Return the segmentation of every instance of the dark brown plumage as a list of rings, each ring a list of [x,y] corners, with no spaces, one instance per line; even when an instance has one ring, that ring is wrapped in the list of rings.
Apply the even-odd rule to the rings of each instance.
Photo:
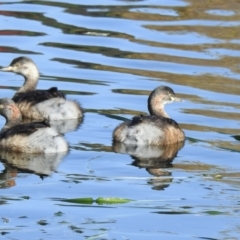
[[[66,99],[65,94],[57,89],[57,87],[53,87],[47,90],[35,90],[33,91],[16,93],[12,99],[14,102],[19,104],[22,102],[27,102],[31,104],[32,105],[54,98],[61,98]]]
[[[43,122],[39,122],[25,123],[16,125],[8,129],[4,130],[1,132],[0,133],[0,139],[5,139],[13,136],[18,135],[28,136],[37,131],[41,128],[48,128],[51,126],[45,121],[41,121]]]

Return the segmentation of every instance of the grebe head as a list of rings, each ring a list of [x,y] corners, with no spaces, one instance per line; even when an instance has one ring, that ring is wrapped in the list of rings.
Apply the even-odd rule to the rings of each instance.
[[[22,75],[25,79],[32,78],[33,76],[38,78],[39,76],[39,72],[37,67],[33,61],[30,58],[21,56],[12,60],[12,61],[8,67],[4,67],[0,69],[1,71],[12,72]]]
[[[33,61],[30,58],[21,56],[12,60],[12,61],[8,67],[4,67],[0,69],[0,71],[11,72],[13,72],[23,76],[25,80],[24,85],[16,92],[24,92],[28,91],[35,90],[38,82],[39,76],[39,72],[37,67]]]
[[[17,124],[21,123],[22,119],[22,115],[21,115],[20,111],[16,105],[13,100],[6,98],[2,98],[4,99],[0,99],[0,115],[2,115],[6,120],[6,124],[4,128],[2,129],[4,130],[7,128],[11,127]]]
[[[180,98],[176,97],[174,92],[170,87],[164,86],[159,86],[153,90],[149,96],[148,101],[148,109],[150,114],[153,115],[168,117],[169,117],[165,111],[164,110],[164,105],[168,103],[170,103],[174,101],[182,101]]]

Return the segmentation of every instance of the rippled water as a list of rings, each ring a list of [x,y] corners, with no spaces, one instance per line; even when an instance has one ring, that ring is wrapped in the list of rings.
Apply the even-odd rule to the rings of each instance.
[[[23,155],[6,155],[0,152],[1,160],[1,223],[0,231],[4,239],[98,239],[239,239],[240,228],[239,219],[240,161],[239,157],[240,145],[239,113],[240,105],[240,68],[239,64],[240,50],[240,21],[239,2],[218,0],[208,1],[181,0],[161,1],[157,0],[127,1],[118,0],[66,1],[9,1],[0,2],[0,48],[1,52],[0,65],[7,66],[13,58],[22,55],[30,56],[37,64],[42,74],[38,88],[43,89],[55,86],[67,93],[69,98],[78,100],[85,110],[84,120],[77,129],[64,134],[70,145],[70,151],[68,155],[44,156],[39,158]],[[147,112],[147,96],[158,85],[166,85],[172,87],[179,97],[184,99],[184,103],[175,103],[167,106],[168,113],[180,123],[186,134],[187,138],[185,145],[162,149],[139,148],[135,149],[112,146],[111,135],[114,128],[125,119],[130,118],[134,115]],[[17,88],[23,83],[23,77],[8,73],[1,73],[0,93],[2,97],[12,97]],[[95,200],[100,197],[114,197],[135,200],[128,203],[111,205],[93,203],[85,204],[69,203],[61,200],[76,198],[91,198]],[[0,117],[0,126],[4,125],[4,119]]]

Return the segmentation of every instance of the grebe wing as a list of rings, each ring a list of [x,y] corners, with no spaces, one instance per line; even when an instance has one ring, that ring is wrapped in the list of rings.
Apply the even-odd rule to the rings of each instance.
[[[16,135],[21,135],[28,136],[32,134],[37,131],[37,130],[41,128],[45,128],[50,127],[49,123],[45,122],[47,121],[43,121],[41,122],[37,122],[25,123],[17,125],[5,130],[4,131],[0,133],[0,139],[8,138],[13,136]]]
[[[16,93],[12,99],[14,101],[17,103],[26,101],[27,102],[31,103],[33,105],[50,99],[55,98],[64,98],[65,100],[65,94],[57,89],[57,87],[53,87],[47,90],[35,90],[33,91]]]
[[[158,125],[160,128],[160,126],[169,125],[176,127],[178,127],[178,123],[174,120],[173,119],[159,116],[151,115],[153,116],[145,116],[141,114],[140,116],[134,116],[130,122],[129,127],[135,126],[142,123],[150,123]]]

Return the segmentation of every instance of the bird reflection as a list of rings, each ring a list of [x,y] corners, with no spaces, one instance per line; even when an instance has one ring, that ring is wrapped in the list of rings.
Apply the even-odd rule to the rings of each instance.
[[[141,168],[145,168],[147,172],[155,177],[148,182],[149,184],[153,185],[153,189],[157,190],[161,190],[167,187],[172,180],[170,172],[164,169],[165,168],[172,167],[172,162],[177,155],[179,150],[184,146],[184,142],[179,142],[179,143],[162,146],[132,145],[128,145],[120,143],[113,143],[113,150],[118,153],[129,154],[133,160],[132,165]]]
[[[67,154],[66,152],[55,153],[49,154],[31,154],[23,153],[9,152],[0,150],[0,160],[5,168],[0,175],[0,188],[4,188],[11,187],[16,185],[14,178],[16,177],[18,172],[25,173],[33,173],[39,176],[43,179],[43,178],[52,174],[52,172],[55,172],[58,166]]]
[[[58,120],[50,120],[49,123],[51,127],[55,129],[58,133],[63,134],[70,132],[75,131],[79,128],[83,121],[83,118],[79,118],[77,119]],[[24,123],[33,122],[31,121],[33,120],[24,118],[23,121]]]
[[[16,185],[15,179],[14,179],[17,175],[17,171],[16,169],[6,168],[0,173],[0,189],[13,187],[14,186]]]

